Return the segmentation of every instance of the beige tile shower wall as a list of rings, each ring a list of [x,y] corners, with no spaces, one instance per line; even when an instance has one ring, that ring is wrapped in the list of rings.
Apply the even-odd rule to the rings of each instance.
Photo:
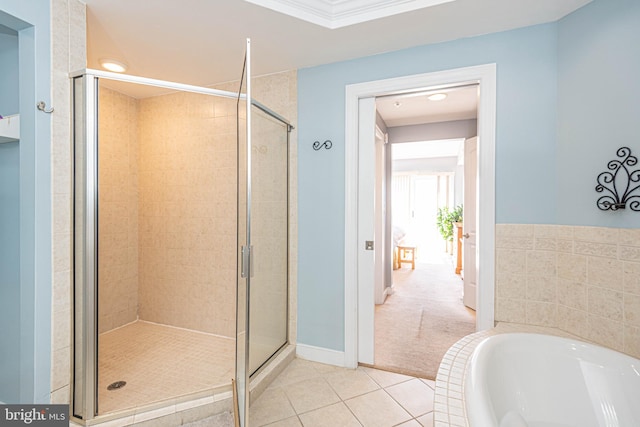
[[[86,68],[86,16],[84,3],[76,0],[53,0],[51,4],[52,62],[51,80],[52,84],[51,104],[56,108],[52,116],[51,137],[52,161],[52,245],[53,274],[52,297],[52,339],[51,384],[51,403],[68,404],[70,399],[71,333],[71,203],[72,196],[71,177],[71,91],[69,72]]]
[[[98,324],[100,333],[119,327],[136,320],[138,315],[138,206],[139,202],[138,189],[138,100],[101,86],[99,92],[99,230],[99,291]]]
[[[140,274],[139,289],[140,319],[232,337],[235,333],[236,234],[236,100],[190,93],[177,93],[140,100],[140,156],[139,163],[140,183],[139,239]]]
[[[640,229],[628,229],[570,226],[497,224],[496,229],[496,321],[503,321],[555,327],[633,356],[640,357]]]

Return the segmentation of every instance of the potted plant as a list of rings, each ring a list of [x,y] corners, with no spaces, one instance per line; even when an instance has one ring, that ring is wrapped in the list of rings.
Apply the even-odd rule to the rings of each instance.
[[[454,234],[454,222],[462,222],[463,208],[461,204],[451,210],[446,206],[438,209],[437,218],[437,224],[438,230],[445,241],[447,245],[447,252],[451,253],[452,245]]]

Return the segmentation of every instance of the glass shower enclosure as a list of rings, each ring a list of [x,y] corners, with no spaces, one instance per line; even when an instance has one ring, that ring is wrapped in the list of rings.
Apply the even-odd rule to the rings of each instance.
[[[288,300],[288,171],[290,123],[250,97],[250,77],[233,92],[89,70],[74,76],[74,180],[73,377],[72,416],[85,422],[103,416],[125,415],[207,396],[231,394],[233,378],[237,387],[241,425],[245,426],[248,406],[247,380],[287,344]]]
[[[236,378],[238,405],[238,423],[243,427],[249,425],[249,378],[263,367],[287,342],[288,308],[288,263],[281,260],[288,260],[289,168],[281,166],[288,164],[289,152],[289,137],[292,127],[286,120],[263,105],[253,100],[252,94],[253,82],[251,76],[251,41],[247,40],[245,60],[240,87],[245,96],[238,99],[239,165],[247,165],[247,170],[240,173],[238,183],[238,222],[239,260],[236,353]]]

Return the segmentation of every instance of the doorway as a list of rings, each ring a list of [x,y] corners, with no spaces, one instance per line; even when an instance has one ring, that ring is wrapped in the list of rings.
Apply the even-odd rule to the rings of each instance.
[[[366,167],[363,157],[367,158],[367,147],[362,143],[363,131],[363,117],[368,116],[364,110],[372,105],[376,97],[402,93],[406,94],[427,90],[478,84],[480,88],[478,100],[478,133],[480,142],[478,148],[478,196],[484,203],[477,209],[478,238],[474,256],[477,261],[477,280],[479,291],[477,295],[477,330],[488,329],[494,326],[494,284],[495,172],[494,168],[495,152],[495,64],[486,65],[364,83],[346,86],[346,153],[345,165],[346,171],[345,290],[345,366],[355,367],[359,363],[373,364],[374,306],[370,303],[373,299],[372,286],[363,271],[372,271],[374,258],[362,241],[371,239],[373,232],[369,235],[363,226],[360,214],[373,211],[364,207],[359,196],[365,194],[366,184],[362,174]],[[369,112],[376,111],[374,106]]]
[[[453,225],[439,227],[438,219],[443,218],[443,224],[462,208],[464,173],[464,149],[467,139],[476,134],[476,87],[449,91],[450,102],[454,100],[456,91],[466,91],[469,99],[467,110],[456,106],[459,111],[446,117],[438,116],[437,111],[447,111],[447,102],[430,103],[428,109],[434,109],[432,113],[397,104],[397,100],[386,98],[377,100],[378,112],[387,127],[390,142],[392,176],[390,189],[392,202],[389,211],[393,230],[393,247],[392,290],[387,298],[374,307],[374,367],[428,379],[435,379],[440,361],[450,346],[464,336],[474,332],[476,327],[475,311],[463,305],[463,272],[456,267],[463,255],[454,237],[458,228]],[[451,139],[428,140],[435,127],[442,129],[446,126],[448,130],[440,135]],[[411,252],[408,257],[411,262],[397,259],[407,251]],[[414,124],[405,125],[401,119],[409,119],[412,115]],[[406,142],[407,139],[426,139],[418,142]],[[393,109],[391,114],[386,114],[389,104]],[[426,93],[420,105],[428,102]]]

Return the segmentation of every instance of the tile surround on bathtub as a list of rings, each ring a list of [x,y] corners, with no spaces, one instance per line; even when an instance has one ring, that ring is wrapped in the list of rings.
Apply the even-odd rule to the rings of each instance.
[[[474,350],[484,339],[497,334],[519,332],[537,333],[572,338],[578,338],[559,329],[511,323],[499,323],[495,328],[475,333],[462,338],[449,349],[443,358],[436,377],[435,388],[433,417],[434,422],[433,427],[469,427],[466,412],[463,384],[465,379],[466,365]]]
[[[636,357],[640,357],[640,346],[637,329],[640,325],[640,230],[581,226],[514,224],[497,224],[496,229],[496,320],[541,326],[556,327],[578,336]]]

